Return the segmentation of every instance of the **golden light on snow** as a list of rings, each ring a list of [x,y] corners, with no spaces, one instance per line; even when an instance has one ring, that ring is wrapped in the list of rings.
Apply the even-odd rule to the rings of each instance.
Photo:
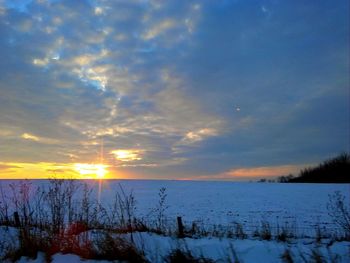
[[[79,174],[88,177],[86,178],[101,179],[105,177],[105,176],[108,172],[107,167],[109,166],[102,164],[92,164],[80,163],[76,163],[74,166],[74,168]]]
[[[119,150],[114,150],[109,153],[113,154],[116,159],[123,162],[127,162],[140,160],[142,159],[141,155],[143,151],[142,150],[128,149],[117,149]]]

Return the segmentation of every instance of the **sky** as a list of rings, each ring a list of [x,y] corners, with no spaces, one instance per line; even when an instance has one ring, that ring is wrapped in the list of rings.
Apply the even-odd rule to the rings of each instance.
[[[250,180],[263,177],[296,174],[304,167],[316,164],[349,149],[349,4],[347,0],[301,1],[262,0],[170,1],[144,0],[85,0],[80,1],[58,0],[0,0],[0,178],[48,178],[55,177],[88,178],[226,180]]]

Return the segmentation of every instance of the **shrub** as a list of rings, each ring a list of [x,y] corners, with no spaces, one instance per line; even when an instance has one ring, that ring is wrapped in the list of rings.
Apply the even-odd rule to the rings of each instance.
[[[341,227],[344,232],[343,234],[345,239],[350,239],[350,211],[349,207],[345,203],[345,196],[340,193],[342,192],[337,191],[330,195],[329,196],[329,201],[327,205],[328,213],[336,224]]]
[[[293,259],[291,251],[288,249],[286,249],[281,256],[282,261],[286,263],[292,263],[294,262]]]
[[[279,223],[277,223],[277,229],[276,238],[277,240],[282,242],[286,242],[288,238],[292,238],[296,236],[296,230],[295,225],[291,224],[290,224],[287,222],[286,221],[282,227],[279,226]]]
[[[269,222],[265,221],[263,221],[261,222],[260,237],[264,240],[271,240],[272,236],[271,232],[271,228]]]
[[[166,220],[165,213],[169,206],[166,204],[166,200],[167,196],[166,189],[165,187],[161,187],[158,194],[159,198],[159,200],[156,206],[152,211],[153,215],[154,213],[156,217],[156,228],[157,232],[162,233],[166,232],[165,231]]]
[[[94,259],[103,260],[111,260],[109,261],[115,260],[126,261],[132,263],[143,263],[147,261],[143,252],[138,250],[133,244],[126,240],[119,237],[112,237],[109,233],[104,233],[103,237],[97,241],[96,246],[90,258]]]
[[[8,249],[6,254],[4,255],[3,260],[8,260],[14,262],[18,260],[23,256],[28,257],[32,259],[36,259],[39,251],[45,252],[49,250],[51,242],[47,235],[43,233],[39,232],[31,231],[27,229],[22,229],[19,236],[19,247],[10,249]]]
[[[241,239],[243,239],[247,238],[247,234],[244,231],[242,224],[241,224],[237,222],[233,223],[235,224],[234,229],[234,237]]]

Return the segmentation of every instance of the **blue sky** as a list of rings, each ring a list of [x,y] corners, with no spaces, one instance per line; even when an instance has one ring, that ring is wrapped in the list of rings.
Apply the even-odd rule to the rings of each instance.
[[[46,170],[36,171],[40,177],[53,171],[64,172],[77,163],[91,164],[101,162],[101,151],[111,177],[165,179],[213,179],[242,180],[295,173],[302,167],[314,164],[349,149],[349,1],[241,1],[237,0],[207,1],[110,1],[106,0],[94,1],[42,0],[12,1],[0,0],[0,177],[14,177],[29,167],[44,166]]]

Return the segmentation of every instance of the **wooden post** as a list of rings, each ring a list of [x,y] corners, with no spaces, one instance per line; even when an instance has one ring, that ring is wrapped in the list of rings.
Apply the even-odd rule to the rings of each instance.
[[[178,231],[178,236],[179,238],[183,238],[184,236],[184,229],[182,221],[182,218],[181,217],[177,217]]]
[[[15,225],[16,227],[20,227],[20,222],[19,215],[17,211],[15,211],[14,214]]]

